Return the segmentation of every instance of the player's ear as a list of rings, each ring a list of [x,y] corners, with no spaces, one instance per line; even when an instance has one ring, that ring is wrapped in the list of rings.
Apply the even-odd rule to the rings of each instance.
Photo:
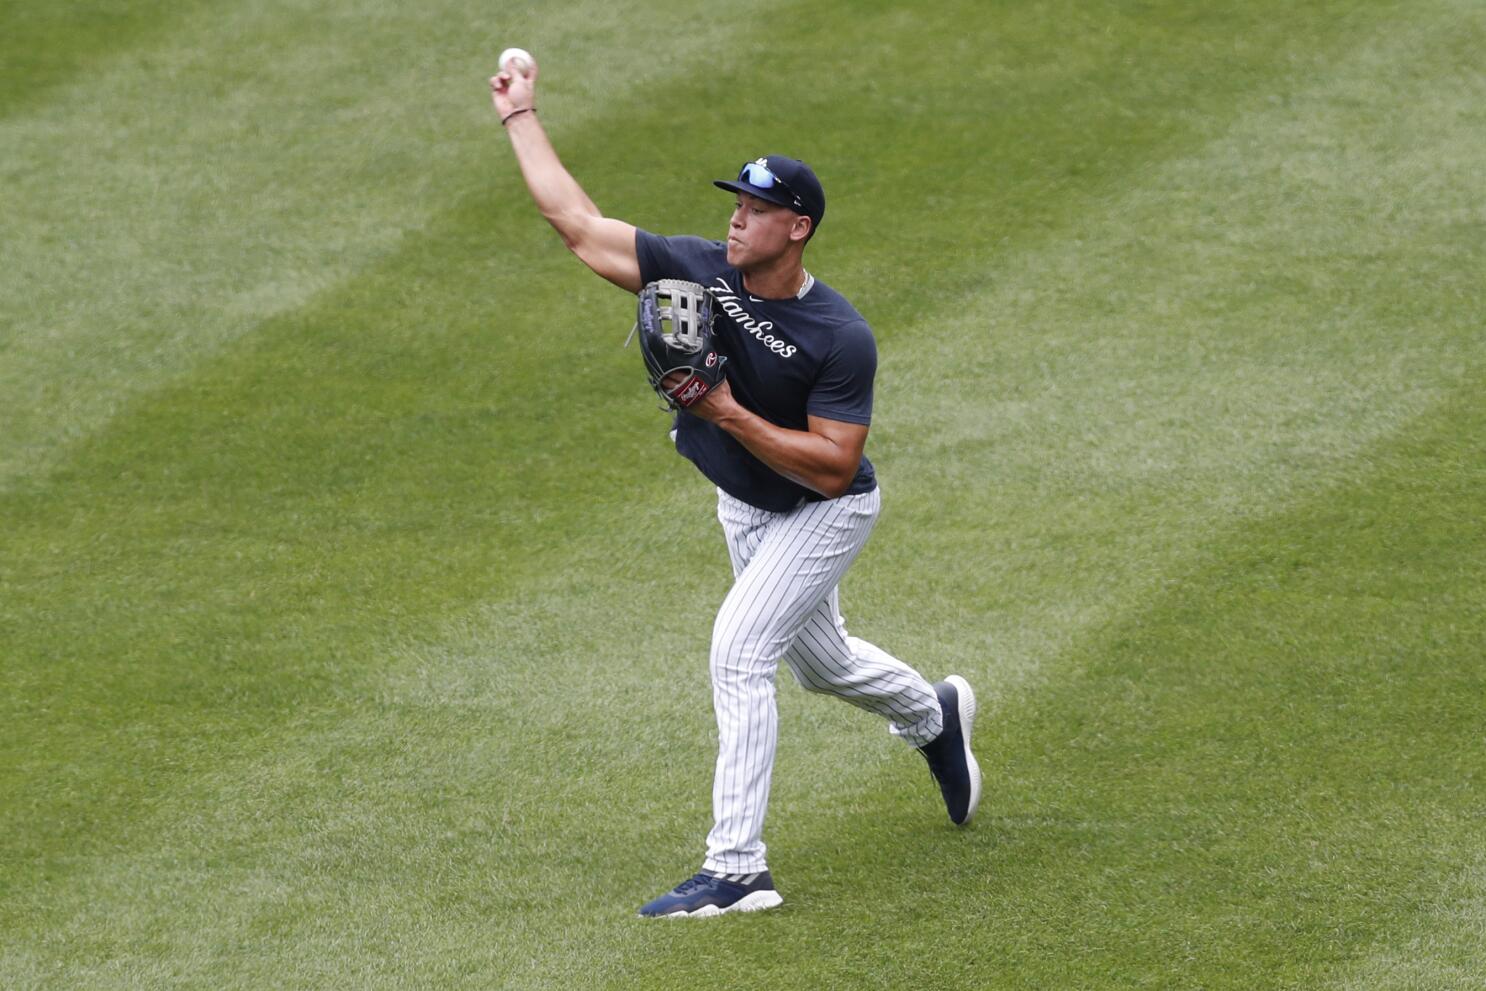
[[[813,227],[813,222],[810,217],[802,214],[797,214],[789,236],[791,241],[800,242],[807,240]]]

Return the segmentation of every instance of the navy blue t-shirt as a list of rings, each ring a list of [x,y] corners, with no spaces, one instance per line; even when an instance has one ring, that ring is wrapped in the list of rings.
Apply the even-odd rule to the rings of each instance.
[[[807,431],[809,415],[863,425],[870,423],[877,354],[874,338],[865,320],[843,296],[817,280],[800,297],[764,300],[748,295],[738,270],[727,265],[725,245],[697,237],[663,237],[638,230],[636,244],[642,282],[674,277],[699,283],[711,291],[716,312],[715,333],[722,352],[727,356],[726,376],[735,399],[746,408],[779,427]],[[676,420],[676,446],[709,480],[734,497],[766,511],[783,512],[823,496],[776,473],[720,427],[683,411]],[[869,492],[877,485],[872,464],[863,456],[848,495]]]

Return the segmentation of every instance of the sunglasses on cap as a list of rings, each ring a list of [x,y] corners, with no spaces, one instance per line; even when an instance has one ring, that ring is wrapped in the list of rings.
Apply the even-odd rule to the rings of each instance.
[[[801,197],[790,186],[768,169],[766,165],[760,161],[748,162],[741,168],[737,181],[741,183],[745,183],[759,189],[768,190],[776,186],[780,188],[792,198],[796,207],[802,206]]]

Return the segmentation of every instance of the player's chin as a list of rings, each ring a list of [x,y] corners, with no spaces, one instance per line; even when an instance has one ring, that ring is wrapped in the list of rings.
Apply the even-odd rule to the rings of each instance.
[[[747,261],[747,255],[745,247],[739,242],[729,239],[726,243],[726,260],[729,265],[735,267],[740,267]]]

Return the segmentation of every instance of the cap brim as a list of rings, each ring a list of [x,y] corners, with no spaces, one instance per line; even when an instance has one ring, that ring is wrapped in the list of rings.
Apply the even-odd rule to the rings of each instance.
[[[715,180],[714,185],[719,188],[737,193],[745,193],[760,199],[795,210],[794,203],[794,197],[780,190],[764,189],[742,182],[726,180]]]

